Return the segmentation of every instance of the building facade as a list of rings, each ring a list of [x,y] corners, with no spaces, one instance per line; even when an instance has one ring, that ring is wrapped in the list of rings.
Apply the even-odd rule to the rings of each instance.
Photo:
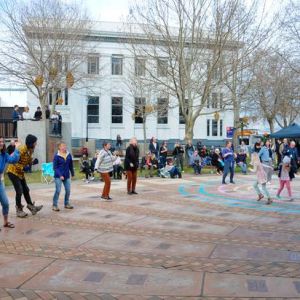
[[[56,106],[56,110],[60,111],[63,119],[72,123],[72,139],[87,139],[114,140],[118,134],[124,139],[129,139],[134,135],[140,140],[144,139],[143,122],[142,118],[136,115],[137,107],[145,100],[139,95],[134,95],[131,90],[129,81],[132,75],[143,76],[144,68],[143,61],[138,61],[132,54],[126,41],[123,25],[119,23],[96,23],[88,40],[91,53],[86,62],[82,63],[80,71],[86,74],[84,82],[70,89],[66,89],[58,95],[49,95],[49,105],[58,97],[63,98],[63,103]],[[176,98],[168,99],[156,93],[150,95],[152,103],[156,103],[157,110],[146,118],[146,135],[148,139],[154,136],[161,140],[183,140],[185,133],[185,125],[178,105],[173,105],[167,109],[163,109],[166,100],[176,104]],[[227,93],[222,88],[211,94],[211,98],[203,111],[203,115],[197,118],[194,128],[194,138],[218,143],[226,138],[226,129],[233,126],[233,114],[231,110],[221,110],[223,99]],[[39,104],[37,100],[28,93],[27,103],[33,112]],[[164,72],[162,64],[157,71]],[[218,118],[214,115],[215,110],[219,111]]]

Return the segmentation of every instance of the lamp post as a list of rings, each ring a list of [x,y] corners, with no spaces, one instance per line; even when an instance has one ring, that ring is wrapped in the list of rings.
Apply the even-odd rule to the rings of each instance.
[[[89,139],[88,134],[88,108],[89,100],[87,97],[86,104],[86,141],[87,143]]]

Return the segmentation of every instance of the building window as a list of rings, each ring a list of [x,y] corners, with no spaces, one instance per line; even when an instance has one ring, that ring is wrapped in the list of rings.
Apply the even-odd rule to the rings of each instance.
[[[181,109],[181,105],[179,105],[179,124],[185,124],[185,119],[182,108]],[[188,99],[185,99],[185,102],[184,107],[186,115],[188,115],[189,111],[189,103]]]
[[[220,93],[219,96],[219,108],[222,109],[224,108],[223,95],[223,93]]]
[[[223,72],[222,67],[218,66],[220,67],[216,67],[214,68],[212,76],[213,80],[218,81],[222,80],[223,76]]]
[[[118,55],[117,57],[117,55],[113,55],[112,58],[112,75],[122,75],[123,73],[123,56]]]
[[[60,89],[56,91],[56,97],[55,98],[56,104],[61,105],[63,100],[62,99],[62,92]]]
[[[223,136],[223,120],[220,120],[219,127],[219,135],[222,136]]]
[[[135,110],[134,114],[135,118],[135,123],[138,124],[143,124],[144,122],[145,106],[146,100],[145,98],[137,97],[135,99]]]
[[[99,123],[99,97],[95,96],[89,96],[88,99],[87,116],[88,123]]]
[[[145,76],[146,62],[146,60],[141,58],[136,58],[135,61],[135,75],[138,76]]]
[[[112,123],[123,123],[123,98],[121,97],[112,97]]]
[[[52,98],[53,99],[52,91],[51,90],[48,94],[48,101],[49,105],[52,105],[52,100],[53,102]]]
[[[165,77],[167,76],[168,68],[168,61],[165,59],[158,59],[157,62],[157,76],[160,77]]]
[[[208,118],[207,123],[207,136],[210,136],[210,121]]]
[[[168,105],[169,103],[168,98],[158,98],[157,103],[157,123],[160,124],[167,124],[168,122]]]
[[[210,108],[210,94],[208,94],[206,104],[207,102],[207,108]]]
[[[212,100],[211,107],[214,108],[218,108],[218,94],[216,93],[212,93]]]
[[[212,136],[218,136],[218,121],[216,120],[212,120]]]
[[[89,56],[88,59],[88,74],[99,74],[99,56]]]
[[[65,93],[64,94],[65,98],[64,96],[65,100],[64,98],[65,105],[68,105],[68,94],[69,96],[68,92],[68,88],[65,88]]]

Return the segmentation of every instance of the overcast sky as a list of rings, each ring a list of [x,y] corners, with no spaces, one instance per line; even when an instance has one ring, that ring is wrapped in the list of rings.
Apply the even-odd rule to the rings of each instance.
[[[99,21],[112,21],[116,22],[121,20],[123,17],[123,19],[127,16],[130,0],[83,0],[83,2],[87,7],[89,11],[91,14],[91,19]]]
[[[117,22],[123,20],[127,15],[129,10],[129,6],[132,0],[82,0],[88,9],[91,15],[90,14],[91,19],[98,21],[110,21]],[[279,7],[280,3],[287,1],[285,0],[266,0],[266,11],[271,13],[275,11]],[[261,0],[261,3],[264,3],[264,0]],[[246,0],[250,2],[251,4],[251,0]]]

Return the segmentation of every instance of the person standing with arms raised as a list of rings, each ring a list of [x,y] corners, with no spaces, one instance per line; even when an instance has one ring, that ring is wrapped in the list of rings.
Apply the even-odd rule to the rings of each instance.
[[[12,223],[8,222],[9,204],[9,202],[6,194],[4,185],[3,181],[4,177],[4,171],[7,163],[13,164],[17,163],[20,157],[20,153],[17,149],[20,145],[20,143],[16,141],[15,146],[16,148],[12,154],[10,155],[6,152],[6,148],[4,138],[0,136],[0,202],[2,206],[2,212],[4,221],[4,225],[3,226],[7,228],[13,228],[15,227]]]
[[[130,145],[128,146],[126,150],[124,166],[126,171],[127,171],[127,191],[128,195],[137,194],[136,189],[137,176],[137,172],[139,164],[139,149],[137,145],[137,139],[133,137],[130,141]]]
[[[33,156],[34,150],[37,144],[37,137],[30,134],[26,136],[25,145],[19,146],[20,157],[19,161],[15,164],[9,164],[7,170],[7,174],[14,187],[16,194],[15,198],[16,204],[17,217],[22,218],[27,217],[28,214],[23,211],[23,206],[20,200],[23,194],[27,204],[28,210],[34,215],[42,209],[43,205],[36,206],[32,200],[30,194],[30,190],[27,184],[26,179],[24,173],[24,168],[29,165],[29,166],[33,164],[37,163],[37,159],[33,160]]]

